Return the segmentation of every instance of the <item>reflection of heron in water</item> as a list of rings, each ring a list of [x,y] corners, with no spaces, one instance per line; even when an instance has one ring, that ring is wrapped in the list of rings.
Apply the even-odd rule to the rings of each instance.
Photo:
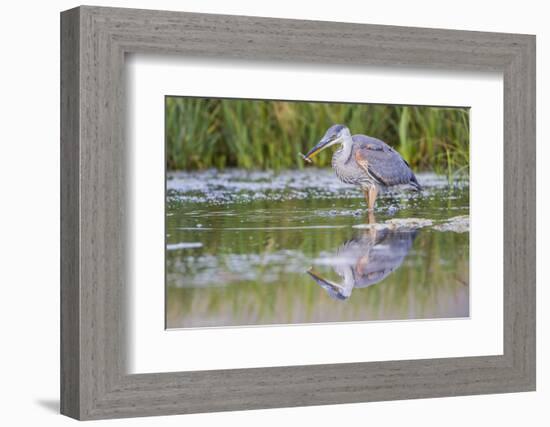
[[[310,268],[307,272],[332,298],[344,300],[349,298],[354,288],[364,288],[375,284],[383,280],[400,266],[411,248],[417,233],[415,230],[391,230],[387,229],[379,230],[372,229],[359,236],[347,241],[339,248],[335,257],[333,269],[343,280],[339,283],[328,280],[320,276]]]

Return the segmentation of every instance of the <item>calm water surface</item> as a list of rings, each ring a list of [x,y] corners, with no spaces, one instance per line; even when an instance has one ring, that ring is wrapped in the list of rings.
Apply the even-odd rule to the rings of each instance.
[[[466,317],[469,313],[469,236],[467,218],[469,211],[469,189],[466,182],[448,186],[444,178],[429,174],[419,174],[418,179],[425,189],[421,194],[410,192],[384,194],[378,200],[375,221],[380,224],[394,223],[370,228],[362,194],[356,188],[339,183],[331,170],[310,168],[303,171],[290,171],[278,173],[232,170],[223,172],[169,173],[167,184],[167,203],[166,300],[168,328],[387,320]]]

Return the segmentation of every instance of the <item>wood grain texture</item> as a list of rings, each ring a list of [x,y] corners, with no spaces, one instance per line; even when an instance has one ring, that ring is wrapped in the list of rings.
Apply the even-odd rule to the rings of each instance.
[[[80,323],[79,254],[79,126],[79,106],[80,82],[78,77],[80,68],[79,57],[79,10],[72,10],[65,13],[61,22],[61,77],[62,98],[60,115],[61,119],[60,135],[61,139],[60,162],[62,166],[60,219],[61,235],[61,296],[60,300],[61,314],[61,379],[61,412],[73,417],[78,417],[80,413],[80,383],[79,379],[80,369],[79,344],[80,334],[79,327]]]
[[[61,390],[62,413],[78,419],[93,419],[251,409],[534,390],[535,381],[535,36],[231,16],[108,8],[82,7],[62,13],[61,179],[62,195],[62,366]],[[124,137],[125,103],[124,55],[128,53],[172,54],[194,57],[230,58],[353,67],[380,65],[457,70],[501,71],[504,76],[504,195],[504,355],[497,356],[284,367],[130,375],[125,370],[126,347],[125,300],[131,273],[126,254],[131,241],[126,222],[127,145]]]

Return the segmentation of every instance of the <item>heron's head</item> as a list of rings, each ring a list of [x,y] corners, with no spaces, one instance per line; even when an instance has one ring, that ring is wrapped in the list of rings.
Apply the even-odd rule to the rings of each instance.
[[[332,126],[328,129],[323,137],[305,156],[308,160],[326,148],[336,144],[340,144],[347,140],[351,136],[348,128],[343,125],[337,124]]]
[[[350,297],[354,286],[354,278],[352,269],[348,266],[344,266],[342,270],[336,272],[344,279],[342,283],[337,283],[322,277],[315,273],[312,268],[311,268],[306,271],[309,276],[328,293],[331,298],[339,300],[345,300]]]

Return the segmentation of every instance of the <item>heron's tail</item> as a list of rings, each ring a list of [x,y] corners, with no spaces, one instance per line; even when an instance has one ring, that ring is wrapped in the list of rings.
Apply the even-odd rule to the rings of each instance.
[[[411,179],[409,183],[415,190],[419,192],[423,190],[423,187],[419,184],[415,175],[413,174],[412,173]]]

